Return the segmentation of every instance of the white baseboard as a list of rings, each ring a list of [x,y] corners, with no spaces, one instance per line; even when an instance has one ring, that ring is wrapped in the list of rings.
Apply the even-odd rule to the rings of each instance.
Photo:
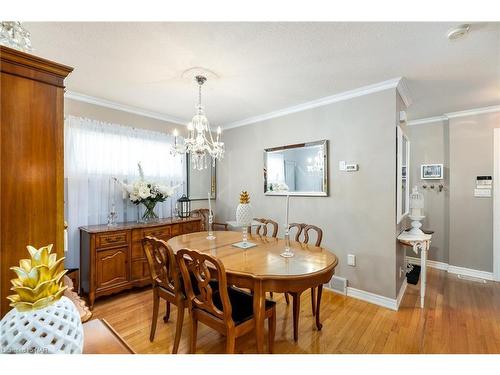
[[[442,262],[427,260],[427,266],[437,269],[442,270],[448,271],[449,267],[449,264]],[[406,258],[408,263],[418,265],[421,263],[420,258],[407,256]]]
[[[493,272],[489,272],[485,271],[471,269],[463,267],[455,266],[442,262],[427,260],[427,266],[437,269],[446,271],[450,273],[464,275],[482,279],[494,281],[494,276]],[[407,262],[413,264],[420,265],[420,258],[413,257],[407,256]]]
[[[325,284],[324,288],[337,294],[343,295],[357,299],[396,311],[398,310],[402,299],[405,293],[407,285],[407,280],[405,278],[398,294],[397,299],[394,299],[379,295],[369,292],[351,287],[346,288],[347,293],[345,294],[326,286],[329,284]]]
[[[347,287],[347,296],[350,297],[362,300],[366,302],[372,303],[386,308],[397,311],[398,309],[398,304],[397,300],[358,289],[351,287]]]
[[[397,297],[396,304],[397,302],[397,310],[398,310],[407,288],[407,279],[405,276],[404,279]]]

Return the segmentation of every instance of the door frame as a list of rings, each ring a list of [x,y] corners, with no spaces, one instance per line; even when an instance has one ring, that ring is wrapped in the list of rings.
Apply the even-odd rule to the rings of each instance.
[[[493,179],[494,182],[493,187],[493,273],[495,281],[500,281],[500,128],[494,128],[494,159],[493,166],[494,164]],[[498,183],[498,189],[496,186]]]

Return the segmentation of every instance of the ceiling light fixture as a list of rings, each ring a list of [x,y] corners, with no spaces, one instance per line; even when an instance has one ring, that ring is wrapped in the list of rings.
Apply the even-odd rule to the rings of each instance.
[[[451,40],[455,40],[463,37],[467,34],[469,33],[471,25],[469,24],[463,24],[449,30],[447,34],[448,39]]]
[[[174,138],[174,144],[172,148],[171,153],[175,155],[189,153],[191,156],[192,169],[201,170],[208,168],[207,159],[208,154],[212,159],[212,166],[215,166],[215,160],[224,158],[224,144],[221,140],[222,132],[220,125],[217,129],[216,141],[214,141],[209,122],[205,114],[201,101],[201,91],[202,85],[206,82],[207,78],[201,75],[197,75],[195,79],[198,85],[198,103],[196,106],[196,114],[188,125],[188,137],[183,139],[183,142],[178,142],[178,132],[175,128],[173,132]]]

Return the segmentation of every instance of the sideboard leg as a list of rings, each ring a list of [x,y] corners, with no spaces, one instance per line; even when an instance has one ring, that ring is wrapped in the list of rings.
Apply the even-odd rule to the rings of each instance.
[[[424,308],[425,297],[426,287],[426,270],[427,252],[427,248],[426,244],[422,244],[421,259],[421,291],[420,289],[421,308]]]

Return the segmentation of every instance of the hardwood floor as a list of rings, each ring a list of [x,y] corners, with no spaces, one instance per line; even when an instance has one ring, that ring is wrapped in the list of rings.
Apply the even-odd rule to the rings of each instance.
[[[459,279],[455,275],[429,268],[425,310],[419,308],[419,286],[409,285],[399,311],[395,312],[369,303],[336,294],[327,290],[323,291],[322,312],[323,330],[317,332],[312,316],[310,303],[301,303],[300,335],[297,344],[293,340],[292,317],[292,305],[286,305],[282,294],[274,294],[277,301],[277,328],[275,346],[275,353],[491,353],[500,353],[500,283],[490,282],[485,284]],[[167,323],[163,323],[164,303],[161,308],[154,343],[149,341],[152,307],[151,289],[141,289],[98,300],[94,308],[94,318],[105,318],[137,353],[167,353],[171,351],[175,330],[176,309],[172,309],[171,320]],[[225,353],[225,338],[204,326],[199,324],[197,353]],[[236,353],[256,353],[255,338],[250,334],[237,340]],[[184,324],[179,353],[188,353],[189,321],[187,317]],[[310,301],[310,294],[304,293],[302,299]]]

